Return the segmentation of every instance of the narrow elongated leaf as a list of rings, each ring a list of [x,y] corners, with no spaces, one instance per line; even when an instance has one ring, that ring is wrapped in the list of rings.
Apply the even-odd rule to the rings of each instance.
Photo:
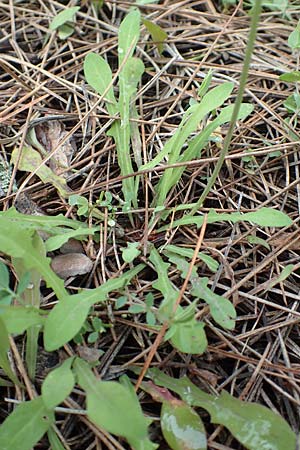
[[[6,289],[8,286],[9,288],[9,272],[6,266],[3,262],[0,261],[0,289]]]
[[[205,429],[202,421],[198,414],[189,406],[185,403],[176,399],[164,402],[161,411],[161,427],[163,435],[172,450],[207,450],[207,445]]]
[[[242,221],[252,222],[259,226],[278,227],[282,227],[291,225],[292,221],[287,214],[277,210],[264,207],[254,212],[244,213],[234,212],[236,213],[217,213],[211,209],[207,217],[207,223],[213,223],[225,221],[234,223]],[[202,227],[204,216],[192,216],[186,215],[180,219],[176,220],[169,224],[160,228],[158,232],[184,225],[194,224],[198,227]]]
[[[71,369],[71,365],[74,358],[67,358],[61,366],[51,371],[46,377],[42,385],[42,396],[44,403],[48,409],[53,409],[61,403],[68,397],[72,390],[75,384],[75,378],[73,373]]]
[[[53,428],[50,428],[47,433],[48,438],[51,446],[51,450],[66,450]]]
[[[157,289],[161,292],[163,296],[163,300],[160,306],[159,311],[159,318],[162,322],[170,319],[172,313],[172,309],[178,295],[177,291],[172,284],[169,278],[168,273],[169,264],[164,262],[159,254],[155,248],[153,248],[150,253],[149,259],[154,266],[157,273],[158,277],[156,281],[152,283],[153,288]]]
[[[118,47],[119,67],[120,67],[125,57],[129,58],[132,56],[139,38],[140,32],[140,13],[138,9],[134,9],[125,17],[121,24],[119,29],[118,40]]]
[[[271,281],[267,288],[267,289],[271,289],[273,287],[277,284],[285,280],[285,279],[289,277],[289,275],[293,272],[295,268],[294,264],[287,264],[289,265],[285,266],[281,273],[280,273],[278,277]]]
[[[218,116],[204,128],[199,135],[192,139],[187,148],[187,149],[182,152],[176,161],[169,161],[170,165],[173,162],[180,162],[189,161],[200,157],[202,149],[204,148],[213,132],[218,128],[231,120],[234,105],[230,105],[223,108]],[[181,167],[171,168],[166,170],[162,176],[156,188],[157,192],[159,193],[158,204],[162,204],[163,200],[167,195],[171,188],[177,184],[185,169],[185,165]],[[237,120],[241,120],[248,116],[253,111],[253,105],[245,103],[243,103],[240,108]]]
[[[85,78],[88,83],[96,92],[102,96],[105,92],[105,98],[110,101],[112,105],[107,104],[107,108],[110,113],[115,113],[114,105],[117,105],[113,90],[112,81],[112,75],[111,68],[103,57],[94,53],[90,53],[85,57],[84,64],[84,72]]]
[[[194,250],[169,244],[164,248],[164,252],[168,255],[171,253],[175,254],[192,259],[194,254]],[[205,263],[212,272],[216,272],[218,269],[219,265],[217,261],[216,261],[211,257],[202,252],[199,252],[197,256],[197,257]]]
[[[97,232],[99,232],[99,227],[94,227],[90,229],[83,228],[79,228],[74,230],[67,231],[62,234],[61,234],[48,238],[45,244],[47,252],[53,251],[62,247],[63,244],[67,242],[70,238],[81,237],[83,238],[89,235],[93,235]]]
[[[140,441],[147,442],[152,445],[147,448],[155,448],[152,443],[148,440],[148,434],[147,430],[149,422],[144,416],[137,397],[122,384],[111,381],[101,381],[96,379],[87,363],[80,359],[76,359],[74,365],[79,384],[85,390],[87,397],[87,410],[89,418],[97,425],[116,435],[125,437],[129,443],[134,443],[133,448],[143,448],[135,445]]]
[[[280,75],[279,78],[281,81],[292,82],[300,82],[300,72],[298,71],[293,71],[291,72],[290,72]]]
[[[8,359],[7,353],[9,349],[9,337],[7,329],[4,322],[0,316],[0,366],[4,371],[7,376],[15,383],[18,385],[20,384],[16,376],[12,370]]]
[[[103,302],[107,299],[107,295],[112,291],[116,291],[121,288],[145,266],[141,264],[116,279],[109,280],[98,288],[87,290],[77,294],[70,296],[57,304],[51,311],[45,323],[44,336],[44,346],[47,351],[54,351],[72,339],[79,332],[87,317],[90,309],[93,304]]]
[[[210,395],[205,393],[197,387],[186,377],[175,379],[164,374],[157,369],[151,369],[148,373],[155,383],[171,390],[175,392],[190,405],[200,407],[206,409],[209,413],[213,422],[219,424],[224,425],[232,434],[239,441],[249,450],[255,450],[259,449],[270,450],[294,450],[296,447],[296,436],[287,423],[283,418],[262,405],[242,401],[233,397],[223,390],[220,396]]]
[[[79,11],[80,7],[71,7],[65,9],[57,14],[52,21],[49,26],[50,30],[54,30],[60,27],[69,21],[72,21],[77,11]]]
[[[56,216],[36,216],[19,213],[13,206],[7,210],[0,213],[0,218],[5,218],[7,227],[9,229],[11,221],[15,223],[21,228],[32,229],[37,230],[46,231],[52,234],[59,231],[57,231],[56,227],[65,227],[73,229],[83,228],[87,228],[88,226],[86,223],[64,217],[61,213]]]
[[[196,130],[199,123],[205,116],[207,114],[219,106],[221,106],[230,95],[234,87],[233,83],[224,83],[208,92],[203,98],[199,104],[194,105],[188,109],[184,115],[181,123],[175,133],[167,143],[159,154],[148,163],[142,166],[142,169],[151,169],[161,162],[163,158],[164,158],[170,154],[169,163],[173,163],[178,162],[179,155],[182,147],[190,135],[192,133]]]
[[[119,89],[120,91],[119,98],[120,122],[114,124],[111,128],[108,134],[112,136],[116,142],[118,158],[118,162],[122,175],[128,175],[133,173],[130,150],[130,122],[132,109],[130,107],[132,96],[136,93],[137,85],[141,78],[141,76],[144,71],[144,65],[141,59],[130,57],[121,71],[119,77]],[[124,195],[125,202],[130,206],[131,202],[133,203],[134,207],[138,207],[137,202],[134,177],[123,179],[122,188]]]
[[[26,288],[22,291],[21,296],[24,305],[33,307],[39,309],[40,305],[40,296],[41,298],[40,290],[41,276],[38,270],[32,269],[28,272],[23,259],[19,258],[12,258],[12,262],[16,271],[18,278],[21,280],[29,274],[29,282]],[[38,339],[40,330],[40,326],[36,325],[31,327],[27,330],[26,343],[26,358],[25,358],[29,376],[33,381],[35,377],[38,346]],[[32,244],[36,252],[40,254],[41,258],[46,258],[46,253],[45,246],[41,237],[36,233],[33,234]]]
[[[20,404],[6,419],[2,424],[0,428],[0,446],[1,450],[31,450],[39,441],[54,422],[54,416],[52,411],[47,410],[41,397],[38,397],[33,400]]]

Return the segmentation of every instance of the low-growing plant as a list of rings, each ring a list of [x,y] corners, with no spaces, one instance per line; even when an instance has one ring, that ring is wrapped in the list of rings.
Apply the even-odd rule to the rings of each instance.
[[[73,34],[74,30],[74,17],[76,13],[80,10],[81,7],[75,6],[73,7],[67,8],[58,13],[53,19],[49,25],[49,29],[53,31],[57,30],[59,38],[63,40],[66,39]]]
[[[183,353],[202,355],[208,346],[204,320],[197,320],[200,308],[225,330],[231,330],[235,327],[236,311],[230,300],[215,293],[210,286],[208,278],[198,274],[198,261],[207,266],[207,270],[214,272],[218,271],[218,264],[209,254],[170,244],[160,248],[150,244],[143,255],[140,242],[129,242],[120,248],[124,264],[118,274],[94,289],[79,289],[77,293],[70,294],[63,282],[52,270],[46,253],[58,249],[71,238],[84,239],[98,232],[99,226],[90,227],[83,221],[72,220],[59,215],[55,217],[24,215],[12,208],[0,213],[0,250],[11,259],[18,282],[15,291],[10,288],[9,273],[4,263],[0,262],[0,365],[9,381],[0,378],[0,384],[23,386],[8,359],[11,336],[27,335],[26,362],[30,377],[34,382],[38,340],[42,335],[44,349],[48,352],[57,351],[67,343],[94,343],[108,327],[95,313],[94,307],[105,303],[112,295],[116,310],[123,308],[126,314],[145,314],[148,333],[160,333],[165,343]],[[53,449],[64,450],[64,444],[54,425],[59,406],[68,398],[77,383],[86,395],[86,415],[95,425],[108,432],[126,439],[130,447],[136,450],[156,449],[158,445],[150,440],[148,430],[152,420],[144,414],[141,404],[130,379],[126,376],[120,377],[119,381],[104,381],[96,378],[93,371],[94,363],[90,364],[83,358],[73,356],[65,360],[48,374],[42,384],[40,394],[19,404],[4,421],[0,428],[0,448],[4,450],[31,450],[46,433]],[[200,407],[208,412],[213,423],[223,425],[247,449],[295,450],[296,435],[281,417],[261,405],[243,402],[224,391],[219,395],[205,393],[186,378],[174,379],[155,369],[149,369],[146,375],[151,381],[142,383],[140,387],[156,401],[162,403],[160,422],[163,435],[170,449],[207,449],[207,438],[204,424],[195,408]],[[133,134],[131,119],[138,117],[134,102],[144,68],[142,61],[133,56],[140,34],[140,12],[135,9],[128,14],[120,26],[118,45],[118,79],[119,94],[117,100],[113,88],[114,79],[109,65],[100,55],[90,54],[85,58],[84,69],[86,80],[104,99],[108,111],[114,121],[109,133],[115,141],[121,174],[127,176],[122,182],[125,210],[138,205],[138,193],[139,178],[127,177],[134,172],[130,144]],[[241,103],[242,90],[237,105],[222,107],[233,91],[233,83],[226,83],[209,90],[212,74],[208,74],[199,91],[200,100],[190,105],[176,131],[153,160],[143,166],[140,153],[134,155],[136,167],[150,170],[166,158],[170,164],[182,162],[182,167],[167,168],[154,189],[153,208],[153,224],[157,214],[166,221],[170,211],[165,209],[166,198],[178,183],[185,169],[185,163],[197,157],[216,129],[229,122],[232,130],[236,120],[244,119],[252,110],[251,105]],[[247,213],[217,213],[212,210],[205,216],[195,215],[215,181],[227,151],[230,139],[230,133],[214,174],[198,203],[177,206],[175,210],[189,213],[169,224],[160,223],[158,232],[189,224],[199,227],[219,222],[246,222],[263,227],[281,227],[291,225],[291,219],[282,212],[267,207]],[[77,207],[78,216],[103,220],[102,207],[107,209],[114,221],[116,211],[110,193],[106,193],[93,206],[83,196],[75,195],[69,197],[69,204]],[[154,272],[154,280],[147,288],[147,293],[135,297],[128,294],[130,284],[146,267]],[[57,302],[50,311],[40,306],[40,283],[42,278],[56,296]],[[177,270],[192,301],[181,304],[180,292],[170,276],[170,268]],[[65,185],[52,174],[51,182],[61,193],[65,193]],[[287,265],[274,283],[284,280],[293,270],[292,265]],[[202,131],[197,133],[198,125],[210,114],[212,119]],[[46,181],[48,172],[38,169],[40,178]],[[31,167],[26,158],[21,163],[21,168]],[[31,158],[36,156],[31,147],[28,154]],[[257,23],[257,15],[253,20],[252,32]],[[40,236],[41,231],[46,238],[44,242]]]

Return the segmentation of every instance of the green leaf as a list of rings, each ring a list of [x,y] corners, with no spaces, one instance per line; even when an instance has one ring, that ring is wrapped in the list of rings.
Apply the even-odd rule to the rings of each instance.
[[[83,228],[79,228],[75,230],[66,231],[62,234],[54,236],[51,237],[47,239],[45,243],[46,251],[49,252],[53,251],[60,248],[65,243],[71,238],[84,237],[91,235],[91,236],[95,234],[97,232],[99,232],[99,227],[94,227],[89,229]]]
[[[127,244],[127,248],[123,248],[122,251],[122,257],[124,261],[124,262],[131,263],[141,252],[138,248],[140,244],[138,243],[140,242],[128,242]]]
[[[293,50],[299,49],[300,47],[300,30],[299,23],[297,27],[291,34],[290,33],[288,40],[288,44],[291,48]]]
[[[255,245],[260,245],[270,250],[270,246],[265,240],[254,235],[249,235],[251,236],[247,236],[246,238],[249,243]]]
[[[66,450],[62,443],[61,442],[58,436],[53,428],[50,428],[47,433],[47,434],[51,448],[51,450]]]
[[[278,277],[277,277],[273,280],[271,280],[270,285],[269,283],[267,289],[271,289],[273,287],[277,284],[284,281],[285,279],[289,277],[292,272],[294,271],[296,266],[294,264],[290,264],[286,266],[279,275]]]
[[[57,304],[51,311],[46,321],[44,331],[44,346],[47,351],[53,351],[59,348],[72,339],[79,332],[87,317],[90,309],[93,304],[106,301],[107,297],[110,292],[119,290],[121,288],[145,266],[141,264],[137,266],[133,269],[126,272],[118,278],[109,280],[98,288],[83,291],[83,292],[70,296]]]
[[[110,101],[113,105],[117,104],[114,94],[112,84],[112,73],[110,67],[103,57],[94,53],[90,53],[85,57],[84,64],[84,75],[86,80],[91,87],[101,96],[105,93],[105,98]],[[112,114],[116,112],[114,108],[108,104],[107,107],[110,114]]]
[[[16,376],[12,370],[10,366],[10,363],[8,359],[7,353],[10,348],[8,331],[2,318],[1,316],[0,319],[0,366],[4,371],[5,373],[15,384],[20,385],[20,384]]]
[[[8,286],[9,288],[9,272],[6,266],[3,262],[0,261],[0,289],[6,289]]]
[[[41,255],[38,249],[35,248],[33,230],[27,230],[22,228],[22,226],[15,222],[2,218],[0,225],[0,250],[14,258],[22,258],[24,265],[27,269],[36,269],[46,282],[48,286],[52,288],[59,299],[69,295],[65,289],[63,281],[54,273],[50,267],[50,258]]]
[[[295,92],[289,96],[283,103],[285,107],[289,113],[294,113],[299,114],[300,106],[300,95],[296,92]]]
[[[0,428],[0,446],[1,450],[31,450],[39,441],[54,422],[54,416],[52,411],[47,410],[41,397],[38,397],[30,401],[21,403],[6,419],[2,424]]]
[[[58,35],[61,40],[65,40],[66,39],[73,34],[74,30],[74,26],[73,26],[69,24],[62,24],[58,29]]]
[[[291,225],[292,221],[286,213],[270,208],[264,208],[264,207],[254,212],[244,213],[234,212],[236,213],[217,213],[213,210],[210,210],[207,217],[207,222],[208,224],[225,221],[235,223],[242,221],[252,222],[260,226],[273,227],[283,227]],[[160,228],[158,232],[184,225],[194,224],[198,227],[202,227],[204,216],[192,216],[186,215],[180,219],[176,220],[169,224]]]
[[[60,27],[69,21],[73,21],[75,13],[80,10],[80,7],[71,7],[65,9],[59,13],[54,17],[49,26],[50,30],[54,30]]]
[[[207,277],[201,278],[197,277],[192,279],[191,280],[192,287],[191,294],[196,297],[204,300],[210,307],[210,312],[214,320],[220,325],[224,328],[232,330],[235,326],[236,311],[234,307],[231,302],[227,299],[221,296],[216,294],[207,287],[208,279]]]
[[[26,264],[22,258],[12,258],[12,262],[18,278],[22,280],[29,273],[29,283],[23,291],[21,295],[21,299],[24,306],[31,306],[38,309],[40,306],[41,293],[40,292],[41,276],[38,270],[32,268],[28,273],[26,266]],[[35,377],[37,356],[38,350],[38,342],[40,326],[32,326],[27,330],[26,341],[26,355],[25,360],[29,376],[33,381]],[[32,244],[36,252],[40,254],[41,258],[46,258],[46,253],[45,246],[43,241],[39,234],[35,233],[32,240]]]
[[[152,169],[162,161],[166,157],[170,154],[169,163],[173,163],[178,162],[180,151],[186,141],[190,135],[192,133],[196,130],[201,120],[210,112],[223,104],[225,100],[229,97],[234,87],[233,83],[223,83],[222,85],[218,86],[207,93],[203,98],[199,104],[194,105],[187,110],[179,126],[174,134],[165,145],[161,152],[148,163],[142,166],[141,169]],[[158,202],[155,206],[162,206]]]
[[[87,398],[87,410],[89,418],[97,425],[111,433],[126,438],[133,448],[141,449],[144,448],[154,448],[152,443],[148,439],[148,434],[147,430],[149,422],[143,415],[137,396],[129,389],[122,384],[112,381],[101,381],[96,379],[87,363],[77,357],[74,364],[74,367],[80,386],[85,390]],[[143,447],[141,443],[146,441],[152,446]]]
[[[0,316],[4,323],[7,329],[10,334],[21,334],[29,328],[33,326],[38,326],[42,327],[46,319],[36,307],[12,306],[0,305]]]
[[[130,13],[126,15],[119,28],[118,39],[118,47],[119,67],[120,67],[125,57],[129,58],[132,56],[139,38],[140,32],[140,13],[138,9],[133,9]]]
[[[211,70],[210,68],[207,74],[201,83],[201,84],[198,90],[198,95],[200,98],[204,96],[207,92],[210,86],[213,74],[212,68]]]
[[[130,149],[131,129],[130,120],[136,116],[135,105],[131,104],[132,98],[136,93],[138,84],[144,71],[144,64],[139,58],[129,57],[119,75],[119,96],[120,122],[116,122],[110,130],[108,134],[112,136],[116,142],[118,159],[119,166],[121,170],[121,175],[128,175],[132,173],[133,169],[131,160]],[[138,207],[137,196],[134,177],[129,178],[125,178],[122,183],[122,188],[124,195],[125,202],[129,205],[132,203],[134,207]]]
[[[211,122],[207,125],[201,133],[190,141],[186,149],[180,154],[179,142],[174,143],[174,147],[170,153],[169,164],[180,162],[189,161],[200,156],[201,155],[201,151],[207,143],[211,135],[217,128],[226,123],[230,122],[232,116],[234,105],[230,105],[223,108],[218,116]],[[158,198],[157,203],[160,204],[167,195],[171,188],[177,184],[185,169],[185,166],[167,169],[164,173],[156,187],[156,191],[158,192]],[[221,94],[224,94],[220,86],[207,93],[199,104],[195,105],[194,115],[197,111],[201,113],[200,117],[202,120],[203,107],[208,107],[204,102],[208,101],[213,104],[213,106],[221,104],[229,94],[228,94],[230,86],[226,86],[225,94],[222,98]],[[240,108],[237,120],[241,120],[248,116],[253,111],[253,105],[243,103]],[[181,146],[182,147],[187,137],[183,140],[183,136],[181,133],[178,139],[182,139]],[[197,123],[194,123],[190,132],[197,128]],[[216,99],[211,100],[211,94],[216,93]],[[207,110],[206,114],[211,111]]]
[[[292,82],[299,82],[300,80],[300,72],[298,71],[291,71],[293,72],[286,73],[279,76],[279,78],[281,81]]]
[[[135,3],[135,4],[143,6],[141,5],[154,4],[155,4],[159,2],[159,0],[136,0]]]
[[[143,19],[142,22],[146,27],[151,36],[153,42],[155,43],[160,54],[162,53],[164,48],[163,43],[167,38],[168,36],[167,34],[160,26],[149,20]]]
[[[296,445],[296,436],[282,417],[274,413],[264,406],[253,403],[247,403],[233,397],[225,391],[222,391],[221,395],[215,399],[215,401],[205,407],[211,415],[212,422],[224,425],[233,435],[238,440],[249,450],[265,449],[280,450],[294,450]]]
[[[134,304],[135,305],[131,305],[128,309],[128,312],[132,314],[136,314],[140,313],[145,312],[146,308],[144,305],[140,305]]]
[[[20,295],[27,289],[30,282],[30,272],[25,272],[20,278],[17,288],[16,292],[19,296]]]
[[[14,149],[11,156],[11,161],[14,165],[18,161],[18,170],[29,172],[35,172],[38,177],[40,178],[43,183],[49,183],[53,185],[64,198],[67,198],[71,192],[67,185],[65,178],[61,176],[56,175],[49,167],[44,164],[41,156],[39,152],[35,150],[30,146],[23,146],[21,156],[18,160],[18,156],[19,151],[18,149]]]
[[[158,277],[156,281],[152,283],[152,287],[160,291],[163,296],[163,300],[159,308],[159,318],[162,322],[171,318],[173,306],[176,300],[178,295],[177,291],[172,284],[169,278],[168,273],[169,264],[164,262],[159,254],[155,248],[152,248],[149,258],[150,261],[154,266],[157,273]]]
[[[74,357],[66,359],[61,366],[51,371],[46,377],[42,385],[42,396],[44,403],[48,409],[53,409],[65,400],[69,395],[72,391],[75,384],[75,378],[71,368]]]
[[[235,398],[223,390],[220,396],[210,395],[205,393],[194,385],[187,377],[176,379],[170,377],[164,374],[157,369],[152,369],[146,373],[154,380],[155,384],[157,384],[175,392],[190,405],[203,408],[207,410],[211,416],[212,422],[225,426],[239,442],[249,450],[265,449],[268,450],[294,450],[296,447],[296,436],[284,419],[264,406],[253,403],[248,403]]]
[[[167,401],[163,403],[161,413],[161,427],[164,438],[172,450],[207,450],[207,445],[205,429],[202,421],[198,414],[189,406],[185,403],[176,399],[174,399],[167,402]]]
[[[208,345],[206,335],[204,329],[204,323],[196,321],[193,317],[190,321],[172,324],[169,331],[172,333],[171,342],[174,347],[180,351],[184,353],[191,354],[202,354],[206,349]],[[167,338],[167,335],[164,337]]]
[[[164,253],[169,257],[169,253],[174,253],[178,255],[192,259],[194,254],[194,250],[169,244],[164,249],[163,253]],[[204,254],[203,252],[199,252],[197,256],[197,257],[205,263],[212,272],[216,272],[218,270],[219,264],[218,262],[208,255]]]
[[[13,206],[6,211],[0,213],[0,218],[5,218],[7,226],[10,227],[10,223],[14,222],[21,228],[32,230],[36,231],[36,230],[49,232],[51,234],[55,234],[61,230],[56,228],[63,226],[69,228],[75,229],[88,227],[88,225],[82,222],[72,219],[66,218],[61,214],[54,216],[36,216],[19,213]]]

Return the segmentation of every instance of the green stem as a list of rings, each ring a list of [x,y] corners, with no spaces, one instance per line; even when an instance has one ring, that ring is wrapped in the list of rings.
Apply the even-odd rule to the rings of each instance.
[[[248,42],[246,50],[242,73],[241,74],[239,87],[228,132],[224,140],[224,144],[212,175],[207,184],[207,185],[196,204],[189,214],[191,216],[195,214],[202,206],[207,196],[213,187],[222,167],[229,148],[235,126],[242,101],[247,80],[252,55],[261,11],[261,6],[262,0],[256,0],[254,5]]]

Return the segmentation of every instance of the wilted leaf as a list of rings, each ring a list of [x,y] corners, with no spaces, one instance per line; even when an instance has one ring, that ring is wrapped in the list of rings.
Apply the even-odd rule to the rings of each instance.
[[[23,146],[22,151],[21,157],[18,162],[18,169],[22,171],[31,172],[36,171],[37,176],[45,183],[49,183],[53,185],[59,192],[63,197],[67,198],[72,191],[68,187],[64,178],[64,177],[56,175],[49,167],[44,164],[41,156],[39,152],[35,150],[30,146]],[[18,155],[18,150],[14,149],[12,153],[11,160],[14,165],[17,161]]]

